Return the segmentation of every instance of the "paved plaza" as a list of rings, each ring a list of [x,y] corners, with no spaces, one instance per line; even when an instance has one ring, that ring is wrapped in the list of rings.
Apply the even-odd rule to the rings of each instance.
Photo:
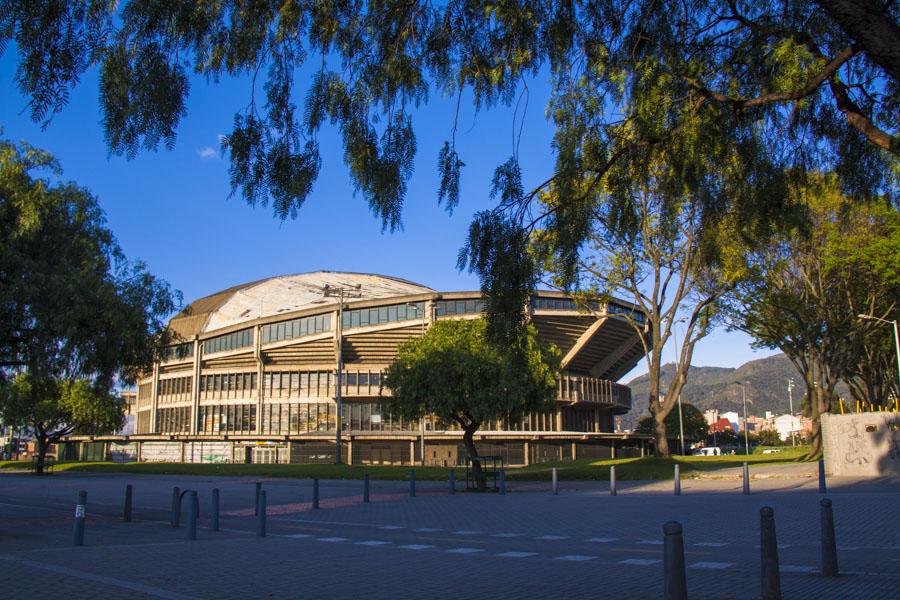
[[[620,483],[618,496],[610,497],[607,483],[565,482],[555,497],[546,483],[509,483],[507,495],[450,493],[446,484],[420,481],[413,499],[405,482],[372,482],[371,503],[363,504],[360,481],[322,481],[320,510],[311,509],[311,480],[262,479],[268,502],[267,536],[258,538],[253,508],[256,478],[95,475],[62,473],[40,478],[23,474],[0,475],[0,579],[3,598],[33,597],[170,599],[273,598],[654,598],[662,597],[662,525],[671,519],[683,523],[689,597],[746,599],[760,596],[759,508],[768,505],[775,510],[784,598],[900,598],[900,482],[830,481],[828,497],[833,500],[841,577],[819,576],[819,495],[813,478],[754,480],[752,495],[742,496],[740,480],[683,481],[683,496],[673,496],[672,482]],[[199,491],[200,523],[197,541],[186,540],[185,512],[179,529],[169,526],[172,486]],[[85,547],[71,546],[74,507],[79,489],[88,491]],[[221,531],[209,531],[211,489],[221,493]],[[134,522],[121,520],[125,484],[134,485]]]

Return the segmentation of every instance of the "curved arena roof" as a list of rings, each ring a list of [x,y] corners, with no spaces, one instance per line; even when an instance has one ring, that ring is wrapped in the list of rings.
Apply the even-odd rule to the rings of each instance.
[[[337,304],[338,298],[323,296],[323,286],[348,287],[360,286],[360,297],[354,300],[368,300],[427,293],[434,293],[433,289],[402,279],[374,274],[325,271],[279,276],[238,285],[194,301],[170,321],[170,328],[187,340],[195,335],[259,319],[321,306],[326,307]]]

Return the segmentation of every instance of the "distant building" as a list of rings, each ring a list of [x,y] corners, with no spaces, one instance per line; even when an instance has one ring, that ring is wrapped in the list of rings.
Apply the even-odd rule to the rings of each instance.
[[[720,413],[720,417],[728,420],[731,424],[734,431],[737,432],[741,431],[740,424],[740,419],[738,413],[734,411],[730,411],[726,412]]]

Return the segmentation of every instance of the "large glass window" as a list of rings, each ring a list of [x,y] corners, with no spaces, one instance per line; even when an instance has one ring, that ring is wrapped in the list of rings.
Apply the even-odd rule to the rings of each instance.
[[[261,335],[263,344],[287,340],[310,335],[326,332],[331,330],[331,313],[326,314],[300,318],[284,322],[271,324],[263,326]]]
[[[342,325],[344,329],[419,319],[423,318],[425,307],[424,301],[406,304],[399,304],[374,308],[352,310],[343,312]]]
[[[483,313],[485,309],[484,302],[481,298],[477,299],[455,300],[443,300],[435,302],[435,316],[439,317],[451,315],[474,314]]]
[[[204,346],[204,354],[209,354],[237,349],[253,345],[253,328],[249,328],[208,339],[203,342]]]

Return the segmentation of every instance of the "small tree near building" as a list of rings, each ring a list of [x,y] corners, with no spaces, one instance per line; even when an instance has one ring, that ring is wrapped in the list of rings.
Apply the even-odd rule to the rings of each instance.
[[[436,322],[423,337],[410,340],[400,347],[397,359],[386,369],[383,384],[390,395],[382,394],[383,410],[407,419],[419,419],[432,413],[444,424],[456,424],[463,430],[466,449],[472,458],[479,457],[473,436],[483,423],[493,420],[518,421],[529,412],[547,412],[553,409],[557,386],[556,378],[559,362],[559,351],[554,347],[540,345],[533,327],[526,327],[516,348],[498,348],[488,342],[485,319],[469,320],[445,320]],[[473,461],[473,471],[479,490],[486,489],[486,483],[479,461]]]

